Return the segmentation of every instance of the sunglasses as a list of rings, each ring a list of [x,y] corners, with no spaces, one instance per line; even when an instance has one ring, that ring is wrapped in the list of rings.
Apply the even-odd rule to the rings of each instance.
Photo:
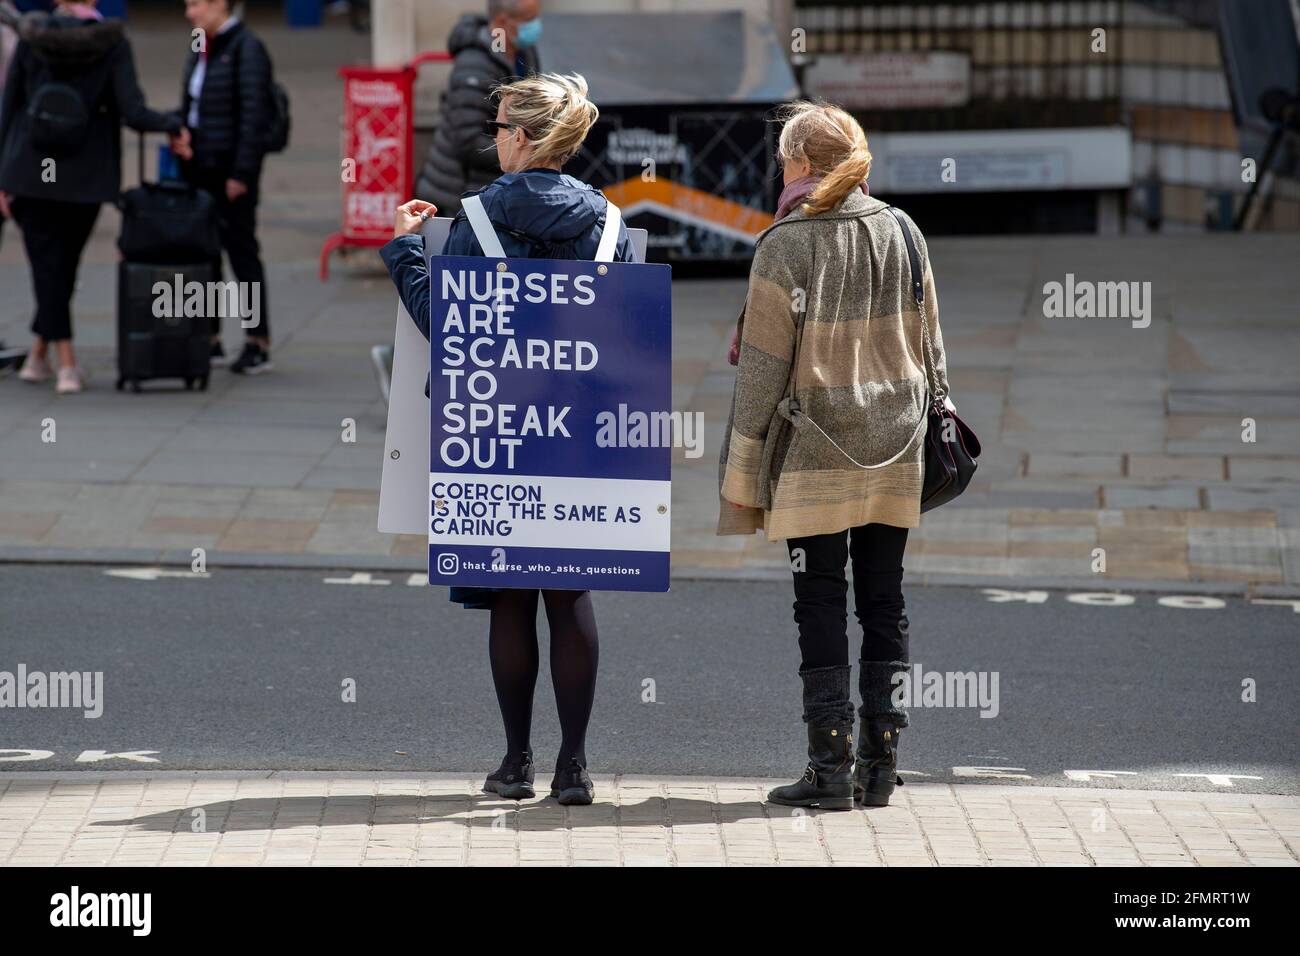
[[[500,131],[509,131],[518,128],[518,124],[503,123],[493,120],[487,120],[484,125],[484,129],[487,135],[493,137]]]

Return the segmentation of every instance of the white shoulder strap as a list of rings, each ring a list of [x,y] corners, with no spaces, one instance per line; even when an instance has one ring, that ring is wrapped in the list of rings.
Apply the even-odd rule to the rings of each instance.
[[[504,250],[479,197],[475,195],[466,197],[462,201],[462,206],[476,238],[486,257],[507,258]]]
[[[607,208],[601,237],[594,261],[599,262],[609,262],[613,261],[620,232],[621,214],[619,207],[607,200]]]

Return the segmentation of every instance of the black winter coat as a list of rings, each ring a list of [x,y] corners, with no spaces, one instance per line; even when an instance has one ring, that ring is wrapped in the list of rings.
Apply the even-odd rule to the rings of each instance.
[[[193,131],[194,164],[199,167],[218,171],[251,187],[256,185],[266,151],[265,136],[270,117],[272,72],[271,60],[262,42],[240,21],[228,30],[209,39],[207,65],[199,100],[198,126]],[[191,53],[183,73],[180,119],[188,118],[191,100],[188,90],[190,79],[199,59],[199,53]]]
[[[11,64],[0,107],[0,190],[19,196],[95,204],[114,201],[119,197],[121,173],[121,123],[139,131],[179,131],[181,124],[176,117],[148,110],[137,80],[131,49],[118,20],[85,20],[60,15],[27,20]],[[27,107],[37,88],[50,81],[66,83],[79,91],[91,117],[85,142],[79,152],[56,159],[53,182],[43,179],[45,156],[32,145]]]
[[[496,179],[501,173],[492,138],[484,130],[485,121],[495,119],[496,107],[489,95],[493,87],[516,78],[516,65],[508,60],[505,54],[493,52],[489,22],[484,16],[464,15],[453,28],[448,41],[448,51],[455,57],[447,88],[441,95],[441,116],[428,154],[417,179],[416,196],[436,204],[441,216],[453,216],[460,210],[460,195],[470,190],[481,189]],[[540,70],[535,49],[521,50],[525,75]]]

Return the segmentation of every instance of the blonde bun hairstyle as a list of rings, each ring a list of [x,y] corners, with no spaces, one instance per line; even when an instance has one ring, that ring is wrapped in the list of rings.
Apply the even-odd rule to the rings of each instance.
[[[504,105],[506,121],[521,127],[533,147],[531,165],[561,167],[579,151],[589,131],[599,117],[599,109],[587,98],[588,84],[582,75],[535,74],[496,88],[495,93]]]
[[[783,162],[806,160],[810,165],[812,175],[824,177],[802,206],[806,215],[816,215],[832,210],[869,176],[872,160],[866,136],[860,124],[849,114],[837,106],[800,101],[784,108],[778,118],[784,123],[779,137],[778,156]]]

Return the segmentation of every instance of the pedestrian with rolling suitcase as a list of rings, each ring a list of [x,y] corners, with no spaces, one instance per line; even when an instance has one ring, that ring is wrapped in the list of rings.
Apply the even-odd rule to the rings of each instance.
[[[53,14],[33,11],[16,18],[19,39],[0,106],[0,211],[20,227],[31,270],[37,308],[32,327],[33,345],[19,374],[24,381],[38,383],[52,376],[49,349],[52,343],[57,361],[57,391],[61,394],[81,392],[85,380],[72,346],[71,301],[80,260],[102,203],[115,201],[119,194],[121,157],[120,126],[172,133],[180,141],[188,140],[180,118],[148,110],[138,82],[130,46],[120,21],[102,19],[93,1],[78,3],[59,2]]]
[[[118,390],[129,384],[133,391],[140,391],[143,381],[164,378],[182,379],[187,389],[207,387],[210,369],[211,327],[222,313],[241,316],[250,312],[248,300],[241,300],[235,283],[220,283],[220,239],[216,203],[211,195],[181,180],[164,178],[152,183],[145,180],[145,137],[140,135],[140,185],[125,192],[121,198],[122,228],[117,244],[122,255],[118,275]]]

